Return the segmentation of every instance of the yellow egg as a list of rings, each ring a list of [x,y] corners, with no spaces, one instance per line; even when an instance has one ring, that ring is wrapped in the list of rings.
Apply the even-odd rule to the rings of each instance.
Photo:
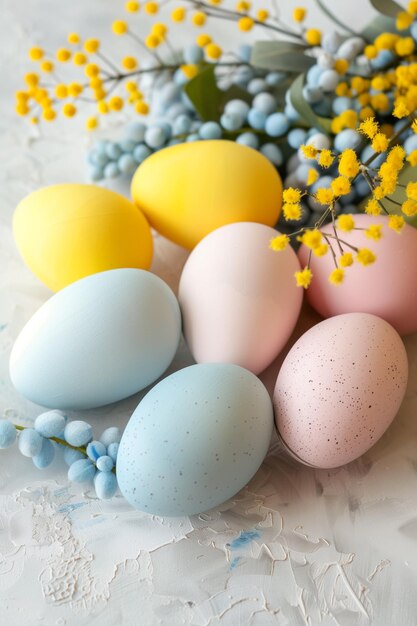
[[[210,232],[226,224],[237,222],[258,222],[271,226],[275,225],[280,212],[282,187],[281,179],[274,166],[261,154],[255,150],[231,141],[212,140],[179,144],[157,152],[142,163],[135,174],[132,183],[132,196],[135,202],[142,210],[154,228],[167,238],[184,247],[191,249]]]
[[[24,260],[33,273],[52,290],[56,291],[85,276],[116,268],[133,268],[148,269],[152,259],[153,244],[149,224],[140,210],[124,197],[112,191],[92,185],[80,184],[60,184],[39,189],[21,200],[14,214],[13,229],[17,246]]]

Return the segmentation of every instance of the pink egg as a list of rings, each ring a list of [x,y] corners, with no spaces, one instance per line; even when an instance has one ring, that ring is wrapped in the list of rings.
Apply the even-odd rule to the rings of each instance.
[[[279,353],[291,335],[299,315],[303,296],[302,289],[295,285],[294,273],[300,269],[296,253],[289,247],[283,251],[275,252],[269,248],[269,241],[278,234],[273,228],[261,224],[242,222],[224,226],[212,232],[201,241],[191,253],[184,267],[179,286],[179,299],[183,317],[183,328],[186,341],[197,363],[214,362],[235,363],[257,374],[266,368]]]
[[[328,276],[335,267],[331,253],[321,257],[311,256],[311,266],[313,277],[311,284],[307,291],[307,298],[312,307],[321,315],[325,317],[351,312],[366,312],[374,314],[386,320],[403,336],[417,331],[417,230],[407,224],[399,234],[388,227],[388,217],[382,216],[354,215],[354,221],[358,228],[366,229],[372,224],[382,224],[382,238],[378,241],[367,238],[364,232],[355,230],[348,233],[339,232],[340,238],[350,244],[359,248],[365,247],[373,251],[378,259],[372,264],[365,267],[356,261],[345,270],[345,279],[341,285],[335,286],[329,283]],[[302,266],[306,265],[309,251],[302,245],[298,255]],[[332,226],[328,225],[321,231],[333,234]],[[333,239],[332,244],[337,256],[341,256]],[[344,246],[346,252],[351,251],[348,247]]]
[[[347,313],[321,322],[306,332],[293,346],[284,361],[278,376],[274,392],[274,403],[276,424],[284,444],[293,455],[305,464],[320,468],[332,468],[351,462],[372,447],[390,425],[398,411],[406,390],[408,371],[407,355],[402,340],[393,327],[379,317],[363,313]]]

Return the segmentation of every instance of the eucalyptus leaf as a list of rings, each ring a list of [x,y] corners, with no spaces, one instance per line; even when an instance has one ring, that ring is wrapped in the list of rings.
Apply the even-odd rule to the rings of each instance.
[[[305,71],[315,64],[315,59],[305,54],[306,46],[289,42],[267,41],[255,42],[252,52],[251,59],[251,65],[264,69],[278,71],[297,72],[301,72]]]
[[[300,74],[293,82],[290,91],[290,99],[292,104],[304,122],[310,127],[320,128],[324,133],[329,134],[331,129],[331,120],[320,116],[316,114],[309,103],[305,99],[303,95],[304,78],[304,74]]]
[[[396,18],[397,14],[402,11],[404,11],[403,7],[398,4],[393,0],[370,0],[371,5],[380,13],[387,16],[392,18]]]
[[[374,41],[377,36],[384,32],[396,32],[396,23],[394,19],[390,17],[383,15],[378,15],[359,33],[368,41]]]

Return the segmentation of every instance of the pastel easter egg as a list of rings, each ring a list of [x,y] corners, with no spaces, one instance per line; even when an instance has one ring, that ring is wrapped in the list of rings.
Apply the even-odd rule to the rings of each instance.
[[[247,221],[263,223],[272,226],[276,223],[280,212],[282,188],[280,176],[267,158],[255,150],[232,141],[218,140],[208,140],[175,145],[157,152],[143,162],[136,171],[132,183],[132,198],[144,213],[153,227],[165,237],[186,248],[192,249],[202,238],[220,226],[235,222]]]
[[[268,450],[273,426],[273,411],[269,394],[261,382],[254,375],[240,367],[228,364],[203,364],[188,367],[172,374],[153,387],[140,403],[130,420],[123,434],[117,457],[117,477],[121,492],[133,507],[151,514],[172,516],[197,514],[220,504],[237,493],[253,476],[261,464]]]
[[[132,268],[149,269],[152,259],[153,243],[149,225],[142,212],[126,198],[110,190],[93,185],[81,184],[59,184],[39,189],[22,200],[16,209],[13,220],[13,230],[18,249],[29,269],[52,290],[56,291],[79,279],[92,274],[116,268]]]
[[[166,370],[174,356],[180,339],[181,317],[177,300],[171,290],[160,278],[144,270],[130,269],[118,269],[92,275],[70,285],[50,298],[27,323],[16,340],[10,358],[10,373],[13,384],[22,395],[40,405],[63,409],[87,409],[111,403],[130,396],[156,380]]]
[[[379,317],[365,313],[348,313],[325,320],[307,331],[294,345],[285,359],[279,373],[274,392],[275,420],[283,443],[296,458],[306,464],[321,468],[337,467],[353,461],[373,446],[387,429],[398,412],[406,390],[408,373],[407,355],[402,341],[395,329]]]
[[[367,237],[364,230],[354,230],[348,233],[339,231],[340,238],[351,246],[371,249],[376,256],[376,262],[365,267],[356,261],[345,272],[345,279],[341,285],[335,286],[329,283],[328,276],[334,268],[333,258],[330,253],[322,257],[311,256],[312,281],[306,295],[311,306],[321,315],[325,317],[351,312],[368,312],[385,319],[403,336],[417,331],[417,283],[415,277],[415,267],[417,267],[417,230],[411,226],[405,225],[400,235],[388,227],[388,218],[383,216],[354,215],[356,228],[367,229],[371,225],[379,223],[382,227],[382,238],[377,242]],[[304,245],[300,247],[299,256],[302,265],[306,264],[309,252]],[[332,225],[323,227],[322,232],[333,234]],[[342,244],[345,252],[352,251],[350,247]],[[338,248],[334,251],[339,255]]]
[[[294,273],[300,269],[298,258],[290,246],[279,252],[271,250],[269,246],[270,240],[278,235],[277,231],[266,225],[245,222],[223,226],[204,238],[192,252],[184,267],[179,286],[179,299],[183,317],[183,330],[188,346],[197,362],[222,362],[235,363],[257,374],[266,368],[276,357],[290,337],[299,316],[304,291],[295,284]]]

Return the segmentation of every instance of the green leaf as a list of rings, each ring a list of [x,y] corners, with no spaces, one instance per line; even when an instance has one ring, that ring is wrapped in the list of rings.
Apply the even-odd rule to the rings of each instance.
[[[264,69],[288,72],[301,72],[305,71],[315,64],[315,60],[305,54],[306,46],[289,42],[267,41],[255,42],[252,52],[251,59],[251,65]]]
[[[396,26],[395,21],[393,18],[382,15],[378,15],[359,33],[368,41],[374,41],[377,36],[384,32],[396,32]]]
[[[308,126],[319,128],[325,133],[329,135],[331,127],[331,120],[320,116],[315,113],[309,103],[305,99],[302,92],[304,84],[304,74],[300,74],[294,81],[290,89],[290,99],[292,104],[302,119]]]
[[[221,92],[217,85],[214,70],[214,66],[210,65],[189,81],[184,87],[184,91],[191,101],[197,112],[203,121],[207,121],[211,120],[216,121],[219,119]]]
[[[403,7],[398,4],[393,0],[370,0],[372,6],[380,13],[387,16],[392,18],[396,18],[398,13],[404,11]]]

